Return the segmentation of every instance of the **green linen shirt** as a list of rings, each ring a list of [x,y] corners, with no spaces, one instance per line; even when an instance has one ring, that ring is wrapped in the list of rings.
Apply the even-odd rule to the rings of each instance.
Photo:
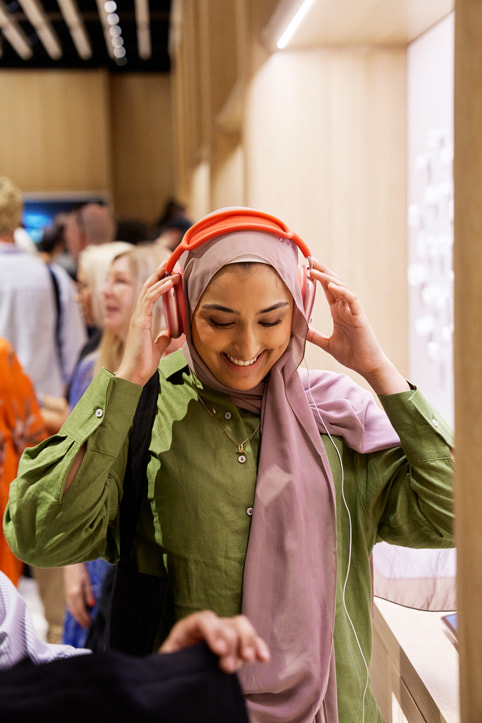
[[[235,615],[241,611],[243,570],[255,493],[259,432],[246,444],[245,463],[238,462],[234,441],[244,440],[256,430],[258,417],[238,409],[228,397],[205,388],[201,393],[212,414],[205,411],[190,383],[184,357],[180,351],[161,361],[158,410],[152,431],[148,469],[148,497],[142,509],[136,537],[136,554],[139,571],[157,575],[163,553],[173,584],[177,617],[181,617],[195,610],[210,608],[220,615]],[[381,402],[401,440],[401,446],[364,455],[351,450],[340,437],[322,437],[330,463],[336,491],[338,571],[335,628],[335,648],[340,722],[357,723],[363,718],[367,723],[382,720],[370,690],[364,695],[371,652],[371,592],[370,553],[377,540],[419,548],[452,547],[452,431],[417,389],[381,398]],[[30,564],[41,566],[63,565],[101,557],[116,563],[119,552],[119,506],[127,457],[129,433],[141,388],[102,370],[92,383],[58,434],[23,453],[16,481],[12,485],[4,522],[5,537],[16,555]],[[86,453],[72,486],[64,493],[65,480],[78,451],[85,443]]]

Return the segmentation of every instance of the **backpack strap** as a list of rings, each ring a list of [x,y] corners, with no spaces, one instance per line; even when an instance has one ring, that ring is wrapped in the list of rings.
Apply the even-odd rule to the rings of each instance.
[[[128,459],[124,482],[124,489],[120,510],[120,560],[116,570],[106,634],[107,647],[135,655],[152,653],[155,643],[166,637],[174,621],[173,610],[167,571],[161,559],[162,568],[160,577],[149,575],[138,571],[134,553],[134,539],[142,503],[147,494],[147,477],[146,473],[149,456],[149,448],[159,392],[159,376],[157,370],[144,387],[135,413],[130,437]]]

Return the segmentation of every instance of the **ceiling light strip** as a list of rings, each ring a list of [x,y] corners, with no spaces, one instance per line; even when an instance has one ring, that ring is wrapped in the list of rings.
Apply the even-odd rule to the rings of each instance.
[[[92,47],[76,2],[75,0],[57,0],[64,19],[69,28],[70,33],[78,54],[82,59],[86,60],[92,57]]]
[[[137,39],[139,56],[143,59],[149,59],[152,54],[152,50],[150,28],[150,17],[148,0],[135,0],[135,12],[137,27]]]
[[[5,37],[20,57],[24,60],[28,60],[32,57],[33,53],[27,37],[20,26],[13,18],[11,14],[7,11],[3,0],[0,0],[0,27],[2,30]]]
[[[286,47],[308,12],[315,0],[304,0],[304,1],[290,21],[289,23],[277,41],[277,48],[282,49]]]
[[[27,18],[35,29],[47,52],[52,59],[57,60],[62,56],[62,49],[60,43],[53,27],[38,0],[18,0]]]

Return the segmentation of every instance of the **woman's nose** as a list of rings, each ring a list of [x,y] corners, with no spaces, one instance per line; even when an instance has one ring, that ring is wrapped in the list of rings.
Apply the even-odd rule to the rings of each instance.
[[[246,326],[239,331],[237,335],[235,347],[237,354],[241,360],[246,361],[254,358],[259,351],[258,335],[250,326]]]

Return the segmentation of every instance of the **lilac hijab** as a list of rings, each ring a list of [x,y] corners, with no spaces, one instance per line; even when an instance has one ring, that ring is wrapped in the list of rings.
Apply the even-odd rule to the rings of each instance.
[[[334,630],[337,558],[336,551],[336,517],[334,483],[320,432],[342,435],[350,446],[361,452],[373,451],[399,443],[391,425],[374,402],[372,396],[343,376],[324,372],[298,373],[298,367],[303,358],[308,325],[304,316],[301,294],[297,279],[298,249],[291,241],[263,232],[240,231],[216,238],[183,255],[180,260],[189,322],[205,289],[215,274],[226,265],[248,257],[272,265],[294,298],[294,308],[291,338],[287,349],[262,383],[252,390],[242,392],[225,387],[213,375],[196,352],[188,325],[184,351],[191,369],[204,384],[230,395],[236,405],[260,415],[261,427],[260,453],[253,514],[244,572],[242,609],[272,650],[270,664],[247,666],[240,675],[252,723],[337,721],[336,685],[333,634]]]

